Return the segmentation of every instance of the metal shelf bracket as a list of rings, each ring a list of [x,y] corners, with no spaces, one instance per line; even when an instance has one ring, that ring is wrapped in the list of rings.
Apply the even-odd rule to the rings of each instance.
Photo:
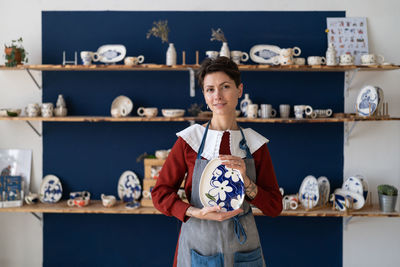
[[[42,224],[43,220],[42,216],[40,216],[36,213],[35,212],[31,212],[32,215],[36,218],[37,218]]]
[[[344,127],[345,134],[344,132],[344,134],[345,144],[348,145],[348,140],[352,132],[358,121],[354,121],[354,122],[345,122]],[[351,127],[349,124],[351,123]]]
[[[349,92],[351,85],[351,84],[354,78],[359,70],[359,68],[356,69],[348,71],[345,71],[345,82],[344,87],[346,96],[350,95],[349,94]]]
[[[26,121],[26,122],[33,130],[39,137],[42,137],[42,134],[32,125],[30,121]]]
[[[29,75],[39,90],[43,89],[42,88],[42,87],[37,81],[28,68],[26,70]]]

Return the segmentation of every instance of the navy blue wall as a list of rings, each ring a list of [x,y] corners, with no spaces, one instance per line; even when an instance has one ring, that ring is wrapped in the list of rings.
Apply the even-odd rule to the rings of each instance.
[[[327,46],[325,30],[327,17],[343,17],[346,12],[57,12],[42,12],[43,64],[61,64],[63,51],[67,51],[67,58],[71,59],[74,51],[90,50],[95,52],[102,44],[124,44],[127,48],[127,55],[134,56],[141,54],[146,57],[145,62],[164,64],[167,45],[155,38],[146,39],[146,33],[154,21],[167,18],[171,30],[170,41],[175,43],[180,64],[182,50],[186,51],[186,63],[195,64],[195,51],[200,50],[201,60],[206,50],[220,50],[221,42],[210,42],[211,28],[222,28],[232,50],[249,51],[254,44],[275,44],[281,47],[299,46],[302,50],[302,56],[323,55]],[[71,191],[90,190],[94,199],[99,199],[101,193],[117,195],[117,182],[123,171],[130,169],[143,178],[143,163],[136,163],[136,157],[146,151],[153,154],[155,150],[171,148],[176,139],[175,132],[187,127],[187,123],[57,123],[45,122],[43,126],[43,172],[55,174],[62,180],[65,199]],[[46,214],[44,224],[44,266],[169,266],[172,262],[180,224],[176,219],[160,215],[110,215]],[[194,99],[189,97],[189,76],[187,72],[43,72],[43,102],[55,102],[59,93],[64,94],[69,110],[69,115],[109,115],[111,102],[117,96],[123,94],[133,99],[135,114],[138,106],[156,106],[160,108],[188,108],[191,103],[205,103],[199,91]],[[334,188],[341,186],[343,167],[343,124],[259,124],[243,123],[243,127],[251,127],[271,140],[269,147],[279,184],[289,193],[297,192],[304,177],[309,174],[328,176]],[[265,257],[269,266],[310,266],[309,258],[292,257],[293,250],[298,255],[311,255],[313,266],[342,266],[342,219],[332,218],[256,217]],[[257,72],[243,72],[242,78],[247,92],[255,103],[272,103],[276,109],[280,103],[296,104],[309,104],[316,108],[331,108],[336,112],[343,112],[343,73]]]

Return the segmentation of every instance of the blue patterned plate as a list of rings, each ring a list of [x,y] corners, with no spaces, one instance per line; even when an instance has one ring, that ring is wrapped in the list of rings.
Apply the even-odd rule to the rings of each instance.
[[[43,179],[40,188],[40,192],[39,197],[41,202],[46,203],[55,203],[57,202],[61,199],[62,195],[62,185],[59,179],[54,175],[46,175]]]
[[[319,187],[317,179],[313,176],[309,175],[304,178],[299,191],[299,195],[300,201],[303,207],[306,208],[310,209],[315,207],[318,203],[319,199]]]
[[[243,202],[245,194],[244,183],[243,178],[238,170],[225,167],[220,159],[212,159],[206,166],[201,176],[199,188],[200,201],[204,207],[209,207],[219,205],[222,211],[231,211],[240,208]]]
[[[364,87],[360,90],[360,91],[357,97],[356,104],[356,110],[359,116],[372,116],[377,110],[379,103],[379,96],[378,89],[373,86],[369,85]]]
[[[128,170],[123,173],[120,178],[118,184],[118,194],[119,198],[125,202],[132,202],[140,198],[142,187],[141,189],[140,181],[137,175],[133,172]]]

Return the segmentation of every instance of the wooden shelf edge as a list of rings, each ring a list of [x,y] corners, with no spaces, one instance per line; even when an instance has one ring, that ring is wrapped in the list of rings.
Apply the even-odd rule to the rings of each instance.
[[[137,117],[122,117],[118,118],[103,116],[78,116],[56,117],[51,117],[47,118],[41,117],[22,117],[0,117],[0,120],[9,121],[33,121],[56,122],[175,122],[198,121],[206,121],[210,119],[205,117],[180,117],[176,118],[156,117],[151,118]],[[256,118],[252,119],[243,117],[237,117],[237,122],[266,123],[334,123],[358,121],[393,121],[400,120],[400,117],[357,117],[335,118],[300,119],[292,118],[270,118],[266,119],[262,118]]]
[[[87,66],[83,65],[66,65],[43,64],[39,65],[21,65],[14,67],[5,67],[4,65],[0,65],[0,70],[27,70],[25,69],[44,71],[185,71],[189,69],[198,69],[200,65],[179,65],[169,66],[161,64],[144,64],[132,66],[120,65],[122,64],[108,65],[96,64]],[[239,69],[242,71],[290,71],[294,72],[297,71],[326,72],[339,72],[355,70],[364,71],[383,71],[400,69],[400,65],[382,65],[362,66],[358,65],[346,66],[327,66],[323,65],[317,66],[311,66],[307,65],[301,66],[296,65],[282,66],[278,66],[255,64],[253,65],[239,65]]]

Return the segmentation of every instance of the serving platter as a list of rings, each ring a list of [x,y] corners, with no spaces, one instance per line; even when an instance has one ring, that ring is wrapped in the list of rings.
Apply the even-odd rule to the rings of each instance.
[[[221,159],[213,159],[207,164],[202,173],[199,186],[199,194],[201,203],[205,207],[220,206],[222,211],[231,211],[240,208],[243,202],[245,194],[245,191],[243,178],[238,170],[229,168],[222,164]]]
[[[127,170],[120,177],[118,184],[118,195],[121,200],[125,202],[132,202],[139,199],[141,195],[141,191],[142,189],[139,178],[138,177],[133,171]]]
[[[94,61],[99,61],[103,63],[115,63],[120,61],[124,59],[126,54],[126,47],[123,45],[104,45],[99,47],[96,53],[94,53]]]

